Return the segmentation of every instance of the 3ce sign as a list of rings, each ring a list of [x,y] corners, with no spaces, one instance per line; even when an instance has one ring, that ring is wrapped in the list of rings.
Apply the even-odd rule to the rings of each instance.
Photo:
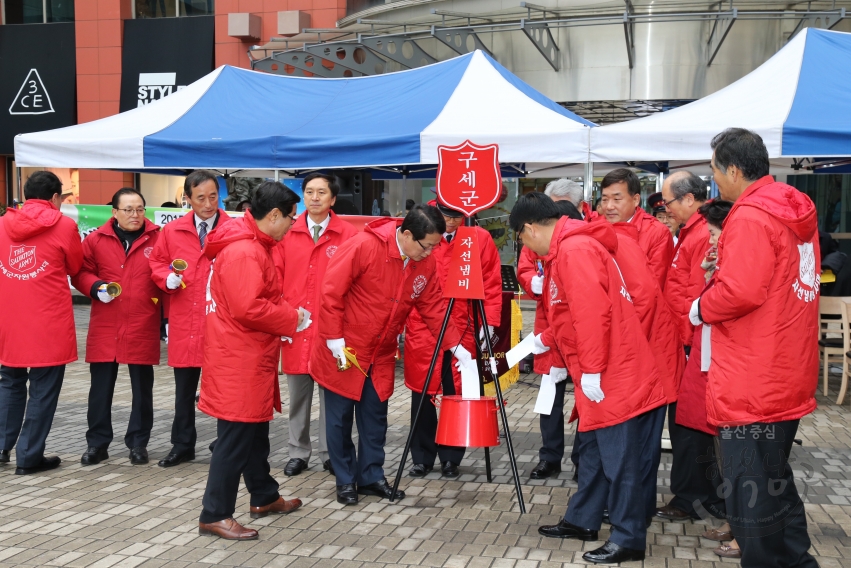
[[[33,68],[28,73],[9,109],[10,115],[37,115],[55,112],[49,95],[38,73],[37,69]]]

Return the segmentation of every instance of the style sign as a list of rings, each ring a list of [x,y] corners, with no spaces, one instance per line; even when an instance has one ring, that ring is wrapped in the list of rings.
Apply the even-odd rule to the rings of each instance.
[[[498,201],[502,185],[501,174],[498,158],[498,144],[480,146],[468,140],[457,146],[438,146],[438,168],[436,182],[436,191],[439,201],[469,217],[480,211],[490,208]]]

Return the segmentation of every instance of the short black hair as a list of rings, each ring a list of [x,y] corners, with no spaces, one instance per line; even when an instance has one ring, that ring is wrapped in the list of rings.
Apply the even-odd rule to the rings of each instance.
[[[333,197],[335,197],[339,194],[340,188],[340,184],[339,180],[336,176],[319,172],[315,172],[308,175],[303,179],[302,186],[302,190],[303,192],[307,184],[314,179],[324,179],[328,185]]]
[[[618,168],[605,175],[601,183],[601,191],[607,187],[617,183],[624,182],[626,183],[629,195],[633,196],[641,193],[640,182],[638,176],[631,169],[625,168]]]
[[[708,194],[706,182],[696,175],[690,172],[686,172],[687,175],[680,177],[679,176],[671,182],[670,188],[675,198],[680,199],[691,193],[696,201],[706,201]]]
[[[213,181],[218,189],[218,180],[215,172],[208,170],[195,170],[188,175],[185,179],[184,186],[184,195],[188,198],[192,198],[192,189],[207,181]]]
[[[120,189],[113,195],[111,203],[113,209],[118,209],[120,201],[122,195],[135,195],[140,197],[143,202],[143,206],[146,206],[146,201],[143,195],[139,191],[134,188],[125,187]]]
[[[717,199],[706,203],[698,209],[698,213],[700,214],[706,219],[707,223],[719,228],[721,228],[733,205],[733,202]]]
[[[62,194],[62,182],[53,172],[47,171],[37,171],[30,175],[25,184],[24,189],[24,195],[25,199],[32,199],[51,200],[55,194]]]
[[[443,234],[446,230],[446,224],[442,214],[436,207],[430,205],[416,204],[406,215],[400,227],[401,232],[410,231],[414,240],[422,240],[426,235],[436,233]]]
[[[178,206],[176,203],[169,201],[162,203],[160,207],[165,208],[178,208]]]
[[[769,160],[767,148],[759,134],[743,128],[728,128],[715,136],[712,140],[710,145],[714,152],[715,167],[725,172],[730,165],[735,166],[740,170],[747,181],[755,181],[769,174]]]
[[[250,211],[252,216],[257,220],[265,218],[272,210],[277,209],[284,215],[289,215],[293,207],[301,200],[299,196],[280,182],[274,181],[264,181],[258,186],[254,195],[251,201]]]
[[[551,198],[543,193],[537,192],[532,192],[522,196],[515,204],[509,216],[509,226],[517,233],[521,232],[524,225],[535,223],[543,225],[549,225],[563,215]]]
[[[555,207],[560,211],[561,216],[565,216],[571,219],[577,220],[581,220],[583,219],[581,214],[573,203],[568,200],[560,200],[555,202]]]
[[[416,205],[416,202],[412,199],[407,199],[405,203],[405,208],[406,210],[410,210],[412,208]]]

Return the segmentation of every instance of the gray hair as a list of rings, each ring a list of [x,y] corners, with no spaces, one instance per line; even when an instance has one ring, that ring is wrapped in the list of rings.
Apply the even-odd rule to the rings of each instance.
[[[687,171],[685,176],[679,176],[671,181],[670,187],[675,199],[681,199],[688,194],[692,194],[695,200],[701,202],[706,201],[708,194],[706,182],[696,175]]]
[[[582,185],[577,182],[564,178],[549,182],[546,187],[544,193],[550,197],[554,197],[565,198],[578,208],[580,207],[584,196],[584,189]]]

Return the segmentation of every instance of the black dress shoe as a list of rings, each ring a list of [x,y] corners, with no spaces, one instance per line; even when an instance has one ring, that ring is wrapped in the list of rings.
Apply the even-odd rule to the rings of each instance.
[[[645,560],[645,550],[641,550],[625,548],[609,541],[607,541],[602,547],[584,554],[583,559],[589,562],[595,563],[616,564],[621,562]]]
[[[414,464],[412,468],[409,471],[409,476],[415,478],[422,478],[433,470],[433,466],[422,464]]]
[[[304,460],[300,458],[291,458],[288,462],[285,468],[284,472],[286,476],[294,476],[299,474],[308,468],[308,463]]]
[[[81,465],[95,465],[109,458],[107,448],[89,447],[81,458]]]
[[[338,503],[349,505],[357,504],[358,500],[358,493],[355,488],[355,484],[345,484],[343,485],[338,485],[336,489],[337,499]]]
[[[131,449],[129,456],[131,464],[138,465],[147,464],[149,460],[148,453],[145,447],[138,446]]]
[[[0,463],[9,463],[10,459],[10,451],[8,450],[0,450]]]
[[[379,481],[368,485],[359,486],[357,489],[358,494],[365,495],[373,495],[383,498],[390,499],[393,491],[391,486],[390,486],[385,478]],[[404,498],[406,494],[401,490],[396,491],[396,500],[400,500]]]
[[[530,478],[538,480],[556,476],[561,472],[561,464],[559,463],[544,461],[546,460],[541,460],[531,473]]]
[[[458,465],[453,463],[449,461],[447,461],[442,464],[441,471],[443,476],[447,478],[457,478],[460,474],[458,469]]]
[[[593,541],[598,540],[598,530],[585,529],[572,524],[562,519],[557,525],[541,526],[538,530],[539,534],[546,537],[557,538],[571,538],[583,541]]]
[[[50,457],[43,457],[41,463],[36,466],[26,468],[20,467],[16,468],[15,473],[17,475],[26,475],[33,474],[54,469],[60,466],[61,460],[58,456],[52,456]]]
[[[330,475],[335,475],[334,469],[330,459],[323,461],[323,470],[325,471],[329,471]]]
[[[195,455],[194,450],[190,450],[182,452],[172,450],[164,459],[159,461],[157,466],[167,468],[176,466],[181,463],[191,461],[195,459]]]
[[[655,516],[671,521],[676,521],[687,520],[693,517],[687,512],[670,505],[666,505],[656,509]]]

